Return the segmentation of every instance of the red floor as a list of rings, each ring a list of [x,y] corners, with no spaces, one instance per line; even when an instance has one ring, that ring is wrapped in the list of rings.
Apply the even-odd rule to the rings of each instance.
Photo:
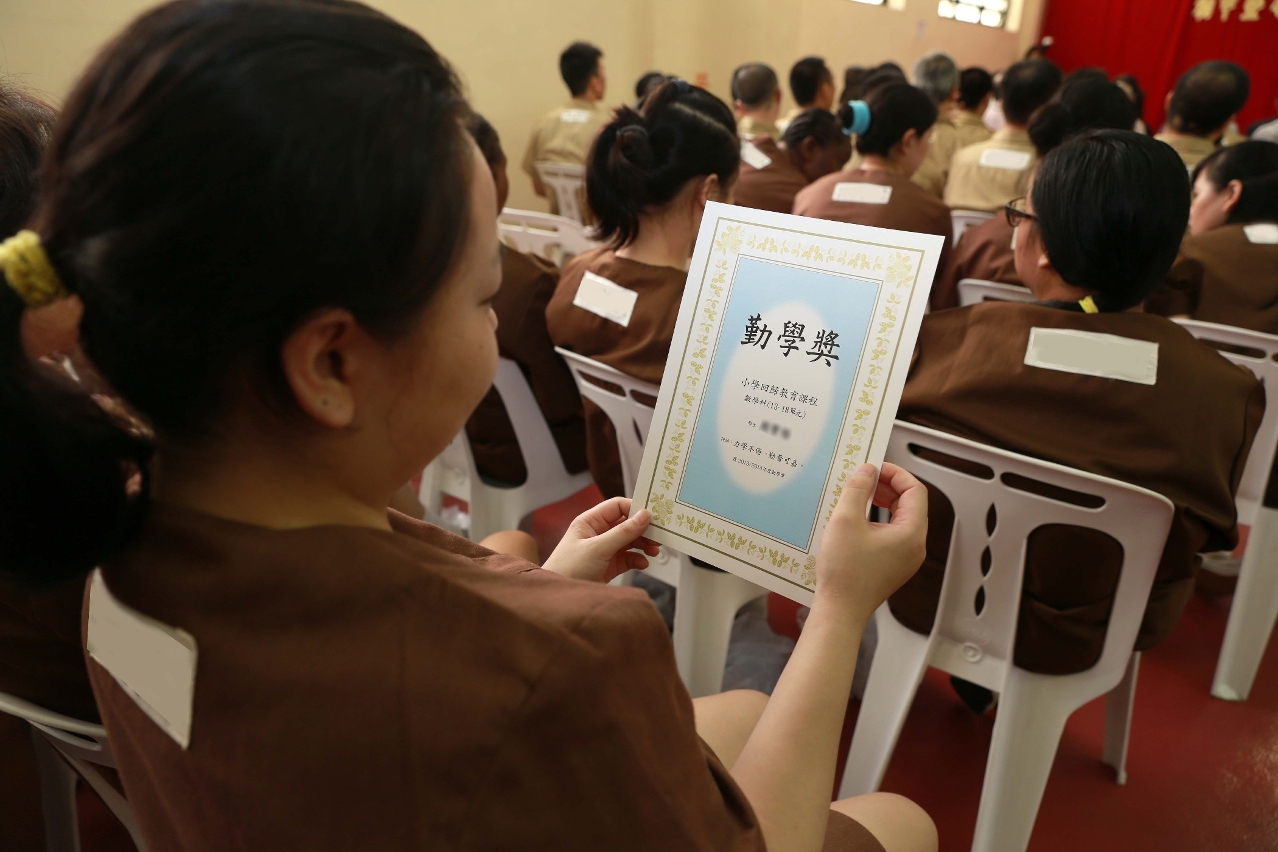
[[[1100,762],[1104,707],[1100,699],[1076,712],[1065,730],[1030,846],[1031,852],[1221,852],[1278,850],[1278,659],[1272,642],[1248,702],[1230,703],[1211,698],[1208,691],[1227,616],[1228,601],[1212,601],[1195,596],[1170,638],[1142,658],[1129,752],[1127,785],[1117,786],[1111,770]],[[932,670],[922,683],[882,788],[914,799],[930,813],[939,827],[942,852],[966,852],[970,847],[993,716],[976,717],[953,696],[945,676]],[[82,798],[85,852],[117,852],[132,848],[91,795]],[[537,514],[533,530],[544,552],[549,550],[575,514],[599,498],[593,488]],[[784,605],[771,607],[774,615],[787,610]]]

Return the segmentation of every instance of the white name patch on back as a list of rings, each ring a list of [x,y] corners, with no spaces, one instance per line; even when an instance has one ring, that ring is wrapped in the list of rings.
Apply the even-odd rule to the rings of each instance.
[[[1032,157],[1029,152],[1009,149],[994,148],[984,150],[979,159],[979,165],[987,167],[1009,170],[1022,171],[1029,167]]]
[[[1270,223],[1254,223],[1244,227],[1244,232],[1248,240],[1254,244],[1278,244],[1278,224]]]
[[[1031,331],[1024,361],[1027,366],[1130,382],[1152,386],[1156,384],[1159,347],[1157,343],[1107,334],[1068,329],[1054,329],[1035,327]]]
[[[560,116],[561,122],[568,123],[585,123],[589,120],[591,115],[590,111],[582,109],[569,109],[563,111]]]
[[[635,291],[622,287],[603,277],[586,271],[574,299],[573,304],[624,327],[628,327],[638,295]]]
[[[869,183],[853,182],[841,182],[836,184],[832,196],[832,200],[842,202],[876,204],[887,204],[892,194],[892,187]]]
[[[741,158],[744,162],[757,170],[765,168],[772,163],[772,159],[762,152],[752,143],[748,141],[743,141],[741,145]]]

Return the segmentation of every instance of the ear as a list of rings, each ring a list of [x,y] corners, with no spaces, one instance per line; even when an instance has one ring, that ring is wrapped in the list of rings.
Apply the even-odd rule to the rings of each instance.
[[[717,175],[709,175],[701,180],[697,186],[693,196],[693,203],[698,212],[703,211],[711,198],[716,195],[720,187]]]
[[[805,163],[810,161],[818,155],[820,146],[816,138],[812,136],[808,136],[801,141],[799,151],[800,157]]]
[[[1169,91],[1165,96],[1164,105],[1164,110],[1166,111],[1170,109],[1171,101],[1172,103],[1173,92]]]
[[[356,406],[352,378],[364,364],[360,352],[367,340],[367,335],[348,311],[335,309],[322,312],[303,323],[288,336],[281,347],[280,354],[283,373],[301,410],[319,424],[334,429],[344,429],[354,422]]]
[[[1225,196],[1222,203],[1223,210],[1227,213],[1231,213],[1241,199],[1242,193],[1242,185],[1240,180],[1235,179],[1229,182],[1221,193]]]

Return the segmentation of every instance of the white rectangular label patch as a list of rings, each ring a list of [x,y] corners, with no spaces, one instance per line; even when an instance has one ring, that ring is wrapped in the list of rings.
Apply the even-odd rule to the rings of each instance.
[[[574,108],[565,110],[561,113],[560,118],[561,122],[568,123],[585,123],[590,120],[591,113],[587,110]]]
[[[841,182],[836,184],[832,196],[832,200],[842,202],[876,204],[887,204],[892,194],[892,187],[869,183],[855,182]]]
[[[984,150],[979,159],[979,165],[987,167],[1009,170],[1022,171],[1029,167],[1032,158],[1030,152],[1008,149],[994,148]]]
[[[1244,226],[1244,232],[1248,240],[1254,244],[1278,244],[1278,224],[1270,223],[1256,223]]]
[[[94,571],[91,583],[86,645],[89,655],[109,673],[152,720],[185,750],[190,742],[197,654],[196,641],[187,631],[171,627],[133,610],[115,599],[109,591],[100,571]]]
[[[752,143],[744,140],[741,145],[741,158],[744,162],[757,170],[763,169],[772,163],[772,159],[762,152]]]
[[[574,299],[573,304],[624,327],[628,327],[638,295],[635,291],[622,287],[603,277],[586,271]]]
[[[1158,361],[1158,343],[1112,335],[1068,329],[1052,329],[1035,327],[1031,331],[1024,361],[1027,366],[1131,382],[1151,386],[1156,384]]]

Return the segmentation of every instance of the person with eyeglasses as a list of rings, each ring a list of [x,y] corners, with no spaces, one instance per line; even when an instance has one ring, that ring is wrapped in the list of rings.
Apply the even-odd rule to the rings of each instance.
[[[1189,217],[1188,179],[1181,160],[1169,146],[1128,130],[1097,130],[1070,139],[1045,157],[1025,197],[1009,203],[1002,214],[1015,230],[1017,272],[1036,300],[1032,303],[989,302],[925,316],[898,418],[1012,451],[1149,488],[1173,501],[1175,512],[1135,650],[1148,650],[1168,635],[1193,590],[1200,552],[1230,550],[1237,542],[1234,496],[1265,404],[1264,389],[1250,372],[1237,367],[1169,320],[1138,311],[1141,303],[1172,265]],[[1014,663],[1027,671],[1059,675],[1084,671],[1095,664],[1101,651],[1123,554],[1109,536],[1083,529],[1047,525],[1029,536]],[[922,569],[889,600],[894,615],[907,627],[925,634],[932,629],[954,518],[952,504],[930,487],[929,547]],[[993,699],[987,690],[960,682],[955,685],[969,706],[982,711]]]

